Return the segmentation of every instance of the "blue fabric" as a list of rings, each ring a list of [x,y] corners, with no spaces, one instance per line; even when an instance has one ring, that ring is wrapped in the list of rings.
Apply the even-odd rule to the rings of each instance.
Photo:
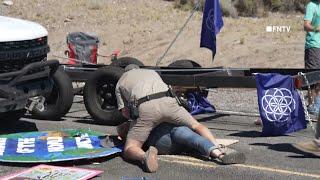
[[[104,157],[121,152],[123,150],[116,147],[103,147],[100,143],[101,139],[106,138],[104,134],[88,130],[62,130],[60,131],[29,132],[1,135],[0,136],[0,162],[34,163],[35,162],[54,162],[63,161]],[[60,140],[49,140],[50,137],[61,138]]]
[[[216,36],[220,31],[223,26],[222,12],[221,9],[220,5],[219,0],[206,0],[204,9],[202,27],[201,38],[200,47],[205,47],[211,50],[212,50],[213,56],[213,58],[216,53]]]
[[[188,99],[188,103],[190,110],[191,115],[194,115],[206,113],[212,113],[216,112],[216,110],[214,106],[208,101],[206,97],[204,97],[201,93],[195,92],[193,93],[188,93],[187,97]]]
[[[159,154],[175,154],[183,152],[189,152],[189,151],[193,152],[194,150],[204,156],[208,156],[210,154],[211,150],[215,148],[214,144],[207,139],[201,136],[193,131],[189,128],[185,126],[177,126],[173,124],[167,123],[162,123],[155,128],[151,133],[148,139],[147,144],[149,146],[155,146],[158,150]]]
[[[303,105],[298,92],[295,88],[294,84],[294,80],[291,76],[272,73],[266,74],[258,74],[255,76],[256,80],[258,100],[259,109],[260,115],[263,123],[262,136],[272,136],[283,135],[287,134],[303,129],[307,128],[307,122],[305,116]]]

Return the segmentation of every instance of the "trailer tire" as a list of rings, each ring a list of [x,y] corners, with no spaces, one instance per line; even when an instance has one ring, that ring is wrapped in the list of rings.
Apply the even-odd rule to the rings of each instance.
[[[179,60],[172,62],[174,63],[169,64],[168,67],[177,68],[201,68],[202,66],[198,63],[192,60],[184,59],[180,60]],[[179,100],[180,98],[181,106],[182,106],[188,111],[190,112],[191,110],[188,104],[186,94],[187,94],[191,91],[186,91],[185,95],[184,97],[178,96]],[[208,93],[206,92],[200,92],[203,93],[207,93],[203,95],[206,97],[207,97]]]
[[[92,74],[87,81],[84,88],[84,101],[86,109],[96,123],[100,124],[107,125],[115,126],[120,124],[126,120],[118,110],[117,105],[117,101],[115,95],[115,88],[118,81],[121,76],[124,72],[123,68],[118,67],[114,66],[106,66],[99,69]]]
[[[168,67],[179,68],[201,68],[202,66],[196,62],[192,60],[182,59],[184,60],[179,60],[175,61],[172,63],[168,65]]]
[[[111,63],[110,65],[113,66],[121,67],[125,67],[130,64],[135,64],[141,67],[142,66],[144,66],[144,64],[139,60],[135,58],[131,57],[123,57],[119,58]]]
[[[6,127],[14,126],[21,117],[23,117],[26,112],[26,109],[20,109],[22,110],[17,110],[6,112],[0,113],[0,118],[1,122],[3,122],[0,126],[1,128]]]
[[[43,109],[40,109],[34,108],[32,112],[31,111],[32,116],[38,119],[55,120],[59,120],[66,114],[67,114],[71,107],[73,102],[73,96],[74,98],[72,83],[68,75],[60,68],[59,68],[53,75],[52,79],[54,83],[52,91],[46,98]]]

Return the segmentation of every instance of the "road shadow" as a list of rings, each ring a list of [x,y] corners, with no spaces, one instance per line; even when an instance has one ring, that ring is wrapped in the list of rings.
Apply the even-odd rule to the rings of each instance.
[[[227,116],[231,116],[227,114],[213,114],[208,116],[203,117],[203,115],[199,116],[195,116],[196,118],[199,122],[203,122],[212,121],[212,120]]]
[[[257,131],[242,131],[240,132],[234,133],[227,135],[229,136],[244,137],[252,137],[250,138],[262,137],[261,134],[261,132]]]
[[[286,152],[298,154],[298,155],[289,156],[287,157],[296,158],[316,158],[320,159],[320,157],[314,155],[310,153],[308,153],[301,151],[293,146],[292,144],[288,143],[271,144],[267,143],[253,143],[249,145],[260,146],[264,146],[271,150],[277,151],[280,152]]]
[[[29,119],[34,119],[42,121],[55,121],[59,122],[62,121],[66,121],[66,117],[61,117],[63,118],[53,120],[47,119],[42,119],[34,117],[32,114],[27,113],[22,117]]]
[[[95,121],[90,118],[86,119],[82,119],[72,121],[74,122],[84,124],[98,125],[103,126],[109,126],[111,125],[102,124],[104,123],[99,123]]]
[[[16,123],[9,127],[0,127],[0,133],[1,135],[6,134],[16,133],[25,132],[38,131],[38,129],[35,123],[27,121],[21,120],[20,120],[16,122]]]

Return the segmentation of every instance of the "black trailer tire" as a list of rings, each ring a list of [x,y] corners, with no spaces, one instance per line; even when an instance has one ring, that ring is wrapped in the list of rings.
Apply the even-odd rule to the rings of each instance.
[[[69,77],[64,71],[63,69],[59,68],[53,75],[52,79],[54,83],[52,91],[46,98],[43,109],[34,108],[32,112],[31,111],[32,116],[38,119],[55,120],[60,120],[64,115],[68,113],[72,105],[74,96],[73,91],[72,83]]]
[[[86,109],[96,123],[106,125],[115,126],[120,124],[126,120],[118,110],[116,97],[115,96],[115,88],[118,81],[121,76],[124,72],[123,68],[118,67],[114,66],[106,66],[99,69],[92,74],[87,81],[84,88],[84,101]]]
[[[0,113],[0,119],[1,123],[0,128],[10,127],[15,125],[20,118],[23,117],[26,112],[26,109],[20,109],[22,110],[17,110],[6,112]]]
[[[172,63],[168,65],[168,67],[179,68],[201,68],[201,65],[196,62],[192,60],[179,60],[175,61]]]
[[[196,62],[192,60],[182,59],[184,60],[179,60],[175,61],[172,63],[168,65],[168,67],[177,68],[201,68],[201,65]],[[187,97],[182,97],[178,96],[179,100],[180,98],[181,106],[183,107],[188,111],[190,112],[191,110],[189,106],[187,101]],[[188,94],[188,91],[185,93]],[[206,94],[205,96],[207,96]]]
[[[131,64],[135,64],[141,67],[142,66],[144,66],[144,64],[139,60],[135,58],[131,57],[122,57],[120,58],[119,58],[111,63],[110,65],[113,66],[122,67],[126,67],[126,66]]]

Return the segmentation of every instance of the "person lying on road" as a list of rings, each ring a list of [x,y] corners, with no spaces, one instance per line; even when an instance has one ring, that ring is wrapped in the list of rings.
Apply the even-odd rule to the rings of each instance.
[[[246,159],[244,153],[240,153],[233,149],[224,147],[223,145],[218,144],[214,144],[206,138],[203,137],[193,131],[189,128],[185,126],[180,126],[170,123],[162,123],[152,130],[147,140],[144,144],[144,149],[148,149],[150,146],[154,146],[158,150],[158,154],[165,155],[169,155],[180,154],[184,153],[192,155],[199,155],[209,159],[216,160],[221,163],[225,164],[244,163]],[[125,140],[128,131],[130,126],[130,122],[125,122],[117,127],[118,135],[120,139]],[[214,153],[214,149],[218,149],[223,153],[218,156]]]
[[[146,152],[142,150],[143,143],[147,140],[150,133],[154,127],[163,122],[168,122],[186,126],[195,132],[204,137],[214,144],[218,144],[216,140],[208,128],[201,124],[190,115],[184,108],[180,106],[177,99],[164,82],[156,71],[147,69],[140,69],[138,65],[131,64],[126,67],[124,73],[119,80],[116,86],[115,93],[117,100],[118,108],[126,118],[132,120],[132,125],[128,132],[123,152],[124,158],[142,163],[147,172],[155,172],[158,168],[158,161],[157,157],[158,151],[155,147],[151,146],[149,148]],[[213,153],[215,157],[223,157],[224,153],[219,149],[214,149],[212,153]],[[242,155],[237,153],[232,154],[233,160],[238,161],[242,159]]]

